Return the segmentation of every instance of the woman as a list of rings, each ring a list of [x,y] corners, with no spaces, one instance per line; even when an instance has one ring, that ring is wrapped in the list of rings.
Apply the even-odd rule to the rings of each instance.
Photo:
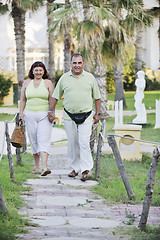
[[[32,153],[34,157],[35,163],[35,167],[32,172],[36,174],[39,172],[39,161],[41,156],[43,167],[43,169],[40,176],[45,176],[51,173],[51,170],[47,168],[47,163],[49,152],[50,146],[50,142],[52,127],[52,123],[48,120],[48,116],[49,102],[51,97],[54,89],[52,82],[48,78],[48,74],[45,66],[42,62],[36,61],[31,67],[28,75],[29,79],[25,80],[22,87],[21,94],[20,102],[19,117],[21,121],[25,120],[27,131],[31,146]]]

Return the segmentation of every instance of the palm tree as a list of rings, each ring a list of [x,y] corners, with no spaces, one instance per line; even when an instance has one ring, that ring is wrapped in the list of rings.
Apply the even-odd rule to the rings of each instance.
[[[105,97],[104,101],[102,100],[103,112],[105,116],[106,112],[106,86],[105,82],[106,74],[106,64],[104,60],[104,55],[102,49],[103,43],[106,39],[104,32],[105,32],[106,28],[110,29],[110,37],[109,35],[108,40],[111,44],[113,38],[113,42],[111,50],[113,51],[112,56],[116,56],[117,52],[122,52],[121,45],[125,44],[126,39],[128,39],[123,37],[126,35],[130,38],[131,28],[132,26],[134,31],[134,21],[138,22],[142,22],[144,16],[142,7],[138,0],[131,1],[121,0],[109,1],[97,0],[89,1],[83,0],[75,1],[73,0],[68,11],[69,12],[62,10],[56,15],[57,19],[54,24],[54,26],[60,26],[64,20],[66,20],[68,16],[72,16],[72,20],[73,20],[75,16],[78,21],[78,25],[75,27],[77,34],[79,42],[79,48],[89,56],[93,59],[92,62],[95,66],[94,70],[95,76],[100,87],[104,91],[101,91],[102,97]],[[117,91],[123,94],[118,94],[124,99],[122,76],[122,66],[121,61],[116,59],[122,59],[122,54],[117,56],[118,58],[114,59],[115,61],[115,82]],[[90,20],[82,19],[82,13],[81,15],[81,19],[78,18],[78,13],[81,11],[82,5],[89,9],[90,9]],[[115,9],[120,9],[125,10],[125,14]],[[73,25],[73,21],[69,23]],[[128,36],[126,33],[128,30]],[[120,66],[116,66],[117,64]]]
[[[50,14],[54,20],[50,22],[49,27],[49,31],[51,32],[55,32],[56,29],[58,35],[60,36],[60,38],[64,38],[64,72],[66,72],[70,70],[70,66],[71,48],[71,34],[70,36],[71,28],[71,20],[70,15],[71,17],[72,13],[71,11],[69,15],[68,13],[68,17],[66,19],[66,14],[70,9],[70,4],[69,0],[65,0],[65,3],[52,3],[50,9]],[[62,13],[62,16],[59,16],[59,14],[61,15]]]
[[[26,12],[28,9],[35,10],[40,6],[44,5],[43,4],[43,0],[39,0],[34,1],[30,0],[27,1],[23,0],[12,0],[11,3],[12,7],[11,14],[13,18],[14,25],[14,29],[16,45],[16,57],[17,67],[18,87],[18,100],[20,97],[20,95],[22,83],[24,81],[25,77],[25,16]]]
[[[71,50],[71,37],[70,33],[71,29],[70,25],[66,22],[65,25],[66,26],[64,30],[65,31],[64,36],[64,72],[68,72],[70,70],[70,66]],[[66,4],[65,8],[68,8],[70,6],[69,1],[70,0],[65,0],[65,6]]]
[[[54,33],[53,31],[49,31],[49,27],[52,21],[53,21],[53,17],[50,13],[50,9],[52,5],[51,4],[56,0],[47,0],[47,14],[48,30],[48,45],[49,55],[48,66],[49,74],[50,78],[54,84],[55,86],[55,69],[54,52],[54,43],[55,38]]]
[[[17,68],[18,86],[18,99],[20,99],[20,95],[22,83],[24,81],[25,77],[25,38],[25,10],[20,7],[18,2],[14,0],[13,2],[12,0],[12,9],[11,14],[13,18],[14,25],[14,29],[16,45],[16,56]]]

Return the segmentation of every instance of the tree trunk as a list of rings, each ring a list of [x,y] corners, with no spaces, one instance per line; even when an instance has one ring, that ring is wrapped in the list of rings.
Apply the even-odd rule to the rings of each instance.
[[[54,42],[55,36],[54,38],[54,34],[53,30],[52,32],[48,30],[48,41],[49,55],[49,60],[48,64],[49,76],[54,85],[55,85],[55,68],[54,53]],[[53,17],[51,17],[51,16],[47,14],[48,25],[48,29],[49,29],[49,26],[52,21],[53,23]],[[54,2],[54,0],[53,1],[49,0],[47,0],[47,13],[48,13],[50,7],[50,3]]]
[[[95,46],[95,60],[94,58],[95,70],[94,75],[96,79],[100,92],[101,96],[101,119],[106,119],[108,115],[107,110],[107,94],[106,87],[107,89],[106,82],[106,66],[104,62],[103,62],[101,57],[98,57],[98,47]]]
[[[115,89],[115,101],[118,101],[123,100],[123,108],[127,108],[127,107],[124,94],[123,79],[123,63],[121,58],[120,60],[116,62],[115,60],[114,69],[114,73]]]
[[[22,84],[25,78],[25,11],[18,7],[17,2],[18,1],[14,0],[12,2],[12,15],[14,24],[14,28],[16,47],[16,56],[17,68],[18,86],[18,99],[20,99],[21,90]]]
[[[68,72],[70,70],[70,66],[71,52],[71,42],[70,29],[70,25],[69,27],[67,23],[66,22],[66,27],[64,37],[64,72]],[[68,4],[69,2],[69,0],[65,0],[65,4]]]
[[[109,145],[112,149],[117,165],[121,175],[121,177],[125,186],[129,199],[134,200],[135,200],[135,196],[133,192],[132,188],[127,175],[124,165],[119,152],[117,144],[114,138],[114,136],[109,135],[108,137],[108,141]]]
[[[155,181],[155,176],[158,165],[158,163],[160,155],[160,152],[157,147],[153,152],[153,157],[152,161],[148,175],[147,185],[146,187],[145,198],[143,204],[143,208],[140,221],[138,227],[139,227],[141,231],[145,231],[147,222],[148,214],[149,214],[149,210],[152,199],[153,189]]]
[[[4,211],[2,212],[7,213],[8,212],[7,209],[4,198],[3,197],[2,188],[0,183],[0,211]]]
[[[68,72],[70,70],[70,66],[71,52],[71,39],[69,31],[70,31],[69,28],[65,30],[64,41],[64,72]]]
[[[12,160],[11,145],[9,134],[8,127],[8,123],[6,120],[5,125],[5,131],[7,146],[7,152],[9,164],[10,172],[10,176],[12,181],[15,182],[14,171],[13,163]]]
[[[135,56],[135,73],[136,73],[140,70],[142,70],[142,42],[143,28],[141,26],[137,26],[136,31],[136,38],[135,45],[136,49]]]

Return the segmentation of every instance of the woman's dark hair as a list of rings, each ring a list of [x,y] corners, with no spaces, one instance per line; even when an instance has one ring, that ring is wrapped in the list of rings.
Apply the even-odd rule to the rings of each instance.
[[[44,69],[44,73],[42,77],[44,79],[48,79],[49,77],[49,75],[45,66],[42,62],[38,61],[34,62],[36,63],[33,63],[29,71],[28,76],[30,79],[34,79],[33,70],[35,67],[42,67]]]

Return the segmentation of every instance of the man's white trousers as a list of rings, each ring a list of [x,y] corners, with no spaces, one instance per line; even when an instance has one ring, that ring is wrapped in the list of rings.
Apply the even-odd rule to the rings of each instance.
[[[64,120],[64,125],[66,132],[68,140],[68,149],[69,161],[71,168],[77,172],[81,172],[81,173],[86,170],[90,171],[93,167],[93,161],[90,148],[90,139],[92,127],[92,120],[87,120],[83,123],[77,125],[74,121],[70,120]]]

